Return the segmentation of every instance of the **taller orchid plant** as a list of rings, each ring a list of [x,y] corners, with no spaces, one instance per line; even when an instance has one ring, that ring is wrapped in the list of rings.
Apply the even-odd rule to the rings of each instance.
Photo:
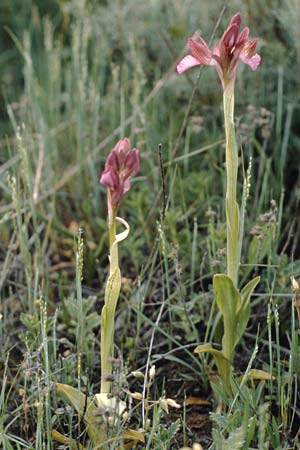
[[[262,58],[256,52],[257,38],[249,39],[249,28],[247,27],[240,31],[241,21],[241,15],[238,11],[232,18],[228,27],[223,34],[220,40],[211,51],[202,37],[196,32],[193,38],[188,38],[188,44],[192,54],[184,57],[177,66],[177,70],[180,74],[193,67],[200,65],[214,66],[221,81],[223,89],[223,100],[226,142],[226,167],[227,179],[226,202],[227,250],[227,274],[215,274],[213,280],[213,286],[218,307],[223,317],[224,329],[221,352],[209,344],[200,345],[196,349],[196,353],[209,352],[214,356],[220,375],[229,391],[230,389],[230,377],[235,348],[243,334],[248,323],[250,312],[250,297],[259,281],[259,277],[254,278],[239,292],[238,287],[238,273],[240,258],[239,247],[239,210],[237,198],[238,151],[236,141],[234,123],[234,88],[239,59],[255,71],[258,67]]]

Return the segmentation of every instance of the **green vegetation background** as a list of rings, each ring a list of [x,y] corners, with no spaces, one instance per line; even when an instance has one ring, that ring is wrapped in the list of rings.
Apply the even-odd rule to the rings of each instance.
[[[274,415],[283,449],[291,418],[289,393],[282,413],[278,413],[288,381],[284,366],[295,329],[291,331],[291,297],[290,276],[299,276],[299,191],[299,152],[300,45],[299,32],[300,4],[298,0],[229,0],[225,9],[222,1],[170,0],[87,1],[2,0],[0,6],[0,268],[0,338],[1,342],[0,369],[4,377],[2,385],[0,432],[11,443],[14,435],[21,447],[52,448],[46,432],[53,424],[62,430],[72,428],[60,414],[56,397],[45,407],[45,396],[55,380],[76,385],[76,319],[76,232],[83,228],[85,244],[83,290],[85,308],[84,351],[84,383],[90,392],[97,390],[99,370],[99,336],[97,332],[107,269],[107,241],[105,191],[98,181],[107,154],[116,141],[126,135],[141,152],[142,168],[119,212],[131,225],[131,235],[121,248],[121,266],[124,279],[116,327],[116,340],[128,371],[143,366],[148,357],[160,366],[156,395],[162,392],[163,380],[168,376],[170,360],[178,365],[169,383],[178,386],[185,381],[192,395],[195,384],[201,386],[199,396],[209,392],[203,364],[199,367],[191,351],[181,353],[176,360],[166,356],[171,349],[199,342],[213,334],[211,283],[212,273],[224,270],[225,225],[224,200],[225,184],[221,89],[216,73],[210,68],[180,76],[175,71],[176,63],[185,52],[186,39],[198,29],[208,41],[221,14],[221,21],[213,40],[219,38],[230,17],[239,10],[253,37],[259,37],[258,51],[262,56],[261,66],[255,74],[245,67],[239,68],[236,90],[236,125],[241,154],[239,181],[239,199],[241,203],[245,174],[251,164],[250,195],[246,206],[244,243],[241,272],[243,280],[258,271],[263,279],[254,302],[252,322],[236,364],[244,371],[250,359],[259,325],[260,348],[255,367],[269,369],[270,361],[282,375],[274,389],[278,400]],[[267,309],[275,333],[279,310],[280,326],[277,338],[277,357],[268,353]],[[163,225],[160,216],[164,204],[158,147],[161,143],[167,193],[167,207]],[[154,440],[165,439],[166,448],[177,448],[184,437],[162,437],[156,437],[147,448],[164,448]],[[154,337],[154,349],[149,357],[150,338],[162,301],[166,305]],[[28,405],[40,400],[41,408],[30,406],[26,413],[18,389],[25,388]],[[217,424],[225,439],[240,423]],[[140,416],[136,413],[132,423],[140,423]],[[298,365],[290,377],[297,377]],[[274,434],[272,427],[266,440]]]

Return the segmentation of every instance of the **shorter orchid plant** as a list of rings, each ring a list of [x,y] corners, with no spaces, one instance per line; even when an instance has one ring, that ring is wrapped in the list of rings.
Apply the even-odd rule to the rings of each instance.
[[[238,291],[238,272],[240,260],[240,249],[239,240],[241,239],[239,225],[239,210],[237,198],[238,151],[236,141],[234,123],[234,88],[239,59],[255,71],[260,66],[261,58],[256,52],[257,38],[249,39],[249,30],[247,26],[240,32],[241,20],[241,15],[238,11],[232,18],[228,26],[218,43],[211,51],[203,38],[196,32],[193,38],[188,38],[188,44],[192,54],[186,56],[178,63],[177,70],[179,74],[195,66],[204,65],[215,67],[223,88],[223,99],[226,142],[226,167],[227,179],[226,202],[227,250],[227,274],[216,274],[213,278],[213,286],[217,305],[223,318],[224,331],[221,350],[217,350],[212,344],[199,345],[195,350],[196,353],[208,352],[213,355],[218,369],[219,375],[223,382],[228,393],[231,391],[230,384],[231,373],[236,346],[242,337],[248,323],[250,312],[250,298],[259,281],[259,277],[254,278],[242,289]]]
[[[99,182],[107,187],[108,225],[109,229],[110,263],[110,269],[105,291],[105,303],[102,310],[101,319],[101,392],[97,398],[99,402],[110,393],[111,389],[112,361],[113,356],[114,320],[115,312],[121,286],[121,276],[118,259],[118,243],[125,239],[129,233],[129,225],[125,220],[117,216],[117,211],[121,200],[123,196],[130,188],[130,180],[132,176],[136,175],[140,168],[139,155],[139,151],[135,148],[131,149],[130,141],[127,137],[117,143],[108,156],[105,167]],[[116,223],[118,222],[125,227],[125,231],[116,235]]]
[[[109,242],[110,252],[109,256],[110,268],[105,290],[105,297],[101,315],[101,382],[100,393],[96,394],[94,398],[89,398],[75,388],[68,385],[57,383],[56,388],[57,392],[75,407],[76,411],[85,422],[87,431],[92,442],[93,448],[108,448],[107,439],[108,439],[107,428],[104,424],[99,423],[98,417],[109,413],[108,421],[110,425],[114,424],[115,420],[120,418],[126,407],[125,403],[111,395],[112,365],[114,353],[114,327],[115,313],[121,287],[121,275],[118,258],[118,243],[127,238],[130,229],[128,223],[123,219],[117,216],[118,207],[123,196],[130,188],[130,180],[140,170],[139,152],[136,148],[132,148],[128,138],[124,138],[117,143],[110,153],[106,161],[105,167],[99,182],[107,187],[108,224],[109,232]],[[145,442],[143,433],[132,430],[125,430],[122,435],[122,449],[129,449],[139,442]],[[52,435],[53,439],[75,449],[79,448],[85,450],[73,440],[62,435],[54,429]],[[124,226],[125,230],[117,235],[116,231],[117,222]]]

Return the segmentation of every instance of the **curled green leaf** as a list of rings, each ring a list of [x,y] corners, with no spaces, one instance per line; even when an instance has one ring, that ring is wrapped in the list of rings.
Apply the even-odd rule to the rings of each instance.
[[[250,302],[251,296],[253,292],[260,280],[259,276],[254,278],[254,279],[247,283],[241,291],[241,305],[237,313],[237,319],[236,334],[235,345],[237,345],[244,333],[248,323],[250,314]]]
[[[97,422],[97,415],[98,409],[94,402],[90,399],[84,394],[80,392],[75,388],[66,384],[56,383],[55,385],[57,393],[65,400],[74,407],[77,412],[84,421],[86,425],[86,428],[90,438],[95,445],[100,442],[103,442],[104,436],[105,436],[104,431]]]
[[[208,343],[204,344],[202,344],[197,346],[193,352],[199,354],[204,353],[208,353],[212,355],[216,364],[219,374],[221,378],[224,382],[227,387],[231,386],[230,385],[230,380],[231,364],[229,360],[225,357],[224,353],[220,350],[218,350]]]
[[[217,305],[223,317],[224,327],[224,333],[222,341],[222,351],[227,359],[232,362],[233,358],[234,350],[236,343],[237,321],[237,312],[241,306],[241,295],[235,287],[230,277],[224,274],[215,274],[213,280],[213,286],[216,297]]]

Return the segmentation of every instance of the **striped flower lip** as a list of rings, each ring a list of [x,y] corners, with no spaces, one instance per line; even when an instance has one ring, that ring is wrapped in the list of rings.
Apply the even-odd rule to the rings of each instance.
[[[245,27],[240,33],[240,28],[242,20],[239,11],[232,18],[228,27],[223,34],[219,42],[214,47],[212,52],[203,38],[196,32],[193,37],[188,39],[188,44],[192,54],[184,57],[177,66],[177,72],[180,74],[193,67],[199,65],[209,65],[215,67],[222,83],[223,89],[230,83],[234,83],[239,60],[250,66],[251,69],[255,71],[261,63],[261,56],[255,53],[257,42],[256,38],[249,40],[249,28]]]

